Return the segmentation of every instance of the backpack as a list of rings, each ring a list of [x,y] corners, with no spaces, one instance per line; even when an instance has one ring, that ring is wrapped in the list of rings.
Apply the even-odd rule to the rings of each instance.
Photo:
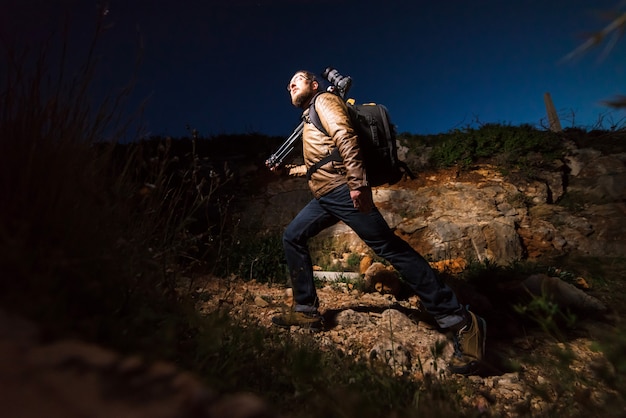
[[[416,178],[405,162],[399,160],[397,153],[396,133],[395,128],[390,119],[387,109],[384,105],[371,103],[358,105],[350,98],[346,103],[351,121],[357,135],[365,168],[370,186],[374,187],[386,184],[392,185],[401,180],[405,173],[412,179]],[[331,161],[342,161],[338,149],[334,149],[330,154],[319,161],[307,170],[307,180],[319,168]],[[315,109],[315,100],[320,93],[311,100],[309,115],[312,124],[319,130],[328,136]]]

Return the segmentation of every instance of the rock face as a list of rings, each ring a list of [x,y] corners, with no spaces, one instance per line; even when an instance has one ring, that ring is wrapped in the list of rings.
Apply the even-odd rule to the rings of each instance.
[[[459,181],[455,179],[432,176],[425,185],[416,189],[401,186],[393,189],[380,189],[375,191],[375,199],[390,225],[422,254],[436,260],[460,258],[482,261],[486,260],[505,262],[521,258],[523,250],[520,240],[516,233],[516,228],[525,213],[524,207],[511,205],[511,196],[520,193],[500,179],[494,171],[489,168],[483,168],[473,173],[474,182]]]
[[[572,148],[564,162],[556,161],[551,169],[534,175],[532,180],[515,180],[513,176],[504,176],[499,168],[488,165],[479,166],[462,174],[455,170],[419,174],[417,180],[405,180],[393,186],[374,189],[374,199],[389,225],[423,255],[433,261],[459,258],[471,261],[489,261],[503,266],[517,260],[556,256],[572,252],[599,257],[623,255],[626,251],[626,222],[622,221],[626,213],[626,154],[606,155],[597,150]],[[303,178],[283,178],[268,184],[263,196],[255,201],[243,218],[257,223],[261,221],[266,229],[278,228],[282,229],[311,197]],[[321,238],[333,237],[356,253],[364,253],[367,249],[363,242],[348,228],[341,223],[323,232]]]

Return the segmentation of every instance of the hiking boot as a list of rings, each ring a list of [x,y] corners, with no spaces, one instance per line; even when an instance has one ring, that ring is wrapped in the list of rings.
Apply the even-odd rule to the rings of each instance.
[[[316,330],[321,330],[323,327],[323,317],[318,313],[308,313],[291,311],[272,317],[272,323],[280,327],[287,328],[294,326],[298,326],[302,328]]]
[[[450,363],[450,369],[453,373],[465,375],[475,374],[479,368],[485,352],[486,330],[486,321],[482,318],[468,311],[469,319],[468,323],[453,335],[454,349],[454,354]]]

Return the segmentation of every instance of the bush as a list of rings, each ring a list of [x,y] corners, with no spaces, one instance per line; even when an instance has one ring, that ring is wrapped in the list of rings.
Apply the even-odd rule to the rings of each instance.
[[[414,135],[402,134],[401,139],[414,151],[424,144],[431,148],[430,157],[430,162],[433,167],[444,168],[456,166],[462,168],[468,168],[474,164],[487,161],[494,161],[503,166],[513,167],[526,171],[531,171],[538,167],[544,167],[550,164],[555,159],[563,158],[564,152],[564,147],[562,142],[554,132],[538,130],[529,125],[514,126],[495,124],[485,124],[478,128],[455,129],[445,134],[429,135]]]

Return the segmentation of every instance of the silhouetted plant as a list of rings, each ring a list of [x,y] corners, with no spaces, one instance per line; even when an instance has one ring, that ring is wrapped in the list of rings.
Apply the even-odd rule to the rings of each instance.
[[[48,44],[25,52],[9,45],[7,51],[7,78],[0,81],[0,193],[8,198],[0,199],[0,302],[3,308],[36,320],[51,337],[71,334],[126,350],[146,349],[146,353],[171,353],[177,334],[187,332],[186,313],[175,290],[180,272],[175,265],[196,240],[186,230],[191,212],[209,197],[197,188],[203,182],[194,172],[194,165],[184,168],[177,178],[166,171],[173,163],[166,141],[158,158],[147,162],[150,178],[138,183],[136,169],[141,163],[141,146],[126,153],[117,141],[123,139],[135,113],[127,114],[123,108],[133,84],[100,102],[93,95],[92,86],[96,81],[97,63],[95,49],[104,33],[101,13],[95,25],[94,38],[79,71],[67,67],[62,56],[58,75],[50,69],[48,53],[54,49]],[[175,180],[190,183],[188,188],[172,187]],[[68,54],[78,55],[76,51],[64,51]]]

